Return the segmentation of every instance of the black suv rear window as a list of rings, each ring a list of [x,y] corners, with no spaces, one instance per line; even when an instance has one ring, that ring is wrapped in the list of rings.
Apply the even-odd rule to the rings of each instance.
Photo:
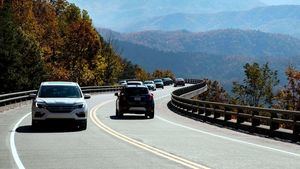
[[[133,87],[131,88],[125,88],[125,91],[124,91],[126,95],[139,95],[148,94],[148,89],[146,88],[139,87],[137,88]]]

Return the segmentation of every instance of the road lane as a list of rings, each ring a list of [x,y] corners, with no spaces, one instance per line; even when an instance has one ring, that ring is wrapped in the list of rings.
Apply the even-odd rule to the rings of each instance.
[[[299,164],[299,157],[294,156],[232,141],[218,138],[196,131],[199,130],[234,139],[298,154],[300,153],[299,145],[274,140],[246,134],[238,132],[186,118],[171,112],[166,105],[170,99],[170,91],[175,89],[172,87],[168,87],[163,90],[159,90],[153,93],[156,100],[156,117],[153,119],[145,119],[138,115],[134,115],[126,116],[122,119],[115,118],[115,103],[113,102],[103,105],[97,112],[97,118],[106,125],[116,131],[128,137],[166,152],[199,164],[214,168],[298,168]],[[173,161],[161,157],[137,147],[129,144],[105,132],[98,127],[88,118],[88,129],[85,131],[78,131],[66,130],[38,132],[31,130],[30,123],[30,116],[22,122],[18,128],[15,136],[16,148],[21,160],[26,168],[183,168],[184,166]],[[9,146],[9,138],[10,132],[16,122],[23,116],[30,111],[30,105],[0,113],[0,168],[17,168],[11,154]],[[88,102],[89,107],[91,108],[108,100],[115,99],[113,94],[94,95]]]
[[[213,126],[182,117],[169,111],[166,105],[170,98],[166,98],[158,101],[156,101],[156,117],[152,120],[145,120],[135,115],[128,116],[122,119],[115,119],[113,115],[114,110],[111,108],[113,103],[108,104],[100,109],[98,113],[98,118],[105,124],[115,130],[129,137],[144,143],[155,147],[206,166],[214,168],[297,168],[299,165],[299,155],[300,151],[299,146],[294,144],[281,142],[274,140],[253,136],[238,132]],[[214,136],[201,133],[185,128],[180,125],[189,126],[191,128],[196,128],[205,127],[207,131],[214,133],[220,136],[226,137],[232,139],[221,139]],[[176,125],[170,123],[162,120],[161,116],[171,122],[174,120]],[[271,150],[276,149],[292,153],[289,154]],[[155,97],[160,97],[165,93],[160,93]]]
[[[89,119],[88,122],[88,129],[85,131],[59,130],[49,131],[33,131],[30,126],[31,121],[29,117],[22,122],[18,128],[15,137],[16,147],[21,160],[26,168],[182,168],[182,166],[168,160],[156,156],[150,153],[141,150],[133,146],[129,146],[125,143],[99,130]],[[88,102],[89,107],[93,107],[95,105],[105,101],[106,100],[114,98],[113,94],[106,94],[102,95],[96,96]],[[7,166],[15,166],[13,160],[11,160]],[[31,106],[26,106],[27,110]],[[16,112],[25,110],[15,110]],[[13,167],[4,167],[8,169]]]

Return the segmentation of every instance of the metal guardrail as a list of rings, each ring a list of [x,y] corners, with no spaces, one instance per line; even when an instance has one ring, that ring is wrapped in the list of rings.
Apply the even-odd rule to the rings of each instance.
[[[32,99],[29,96],[29,95],[37,92],[37,90],[29,90],[31,91],[27,91],[12,93],[4,94],[0,95],[0,106],[4,106],[7,105],[24,101]],[[86,87],[81,87],[83,93],[89,93],[106,92],[117,91],[121,89],[123,87],[121,86],[88,86]]]
[[[278,137],[291,140],[295,142],[300,141],[299,137],[300,131],[300,111],[292,111],[276,109],[265,108],[246,106],[213,102],[191,99],[182,97],[185,93],[200,89],[206,87],[205,81],[200,83],[187,87],[176,90],[172,93],[171,107],[175,109],[182,114],[198,119],[231,127],[248,131],[252,133],[256,133],[266,135],[272,137]]]

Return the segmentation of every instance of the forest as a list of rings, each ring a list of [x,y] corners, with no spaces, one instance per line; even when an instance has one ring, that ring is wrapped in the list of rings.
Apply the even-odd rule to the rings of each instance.
[[[95,29],[91,18],[86,10],[82,10],[74,4],[70,3],[65,0],[37,0],[33,1],[23,0],[0,0],[0,73],[0,93],[4,93],[34,89],[36,89],[42,81],[72,81],[77,82],[82,86],[107,85],[115,85],[119,79],[138,79],[143,80],[157,76],[174,75],[168,70],[157,70],[152,73],[147,72],[141,67],[126,59],[121,58],[121,53],[112,47],[112,42],[104,40],[102,36]]]

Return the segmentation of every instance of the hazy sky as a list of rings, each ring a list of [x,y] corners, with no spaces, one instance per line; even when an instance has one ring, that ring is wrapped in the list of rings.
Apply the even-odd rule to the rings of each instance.
[[[263,2],[270,5],[274,5],[287,4],[295,4],[300,5],[300,0],[260,0]]]

